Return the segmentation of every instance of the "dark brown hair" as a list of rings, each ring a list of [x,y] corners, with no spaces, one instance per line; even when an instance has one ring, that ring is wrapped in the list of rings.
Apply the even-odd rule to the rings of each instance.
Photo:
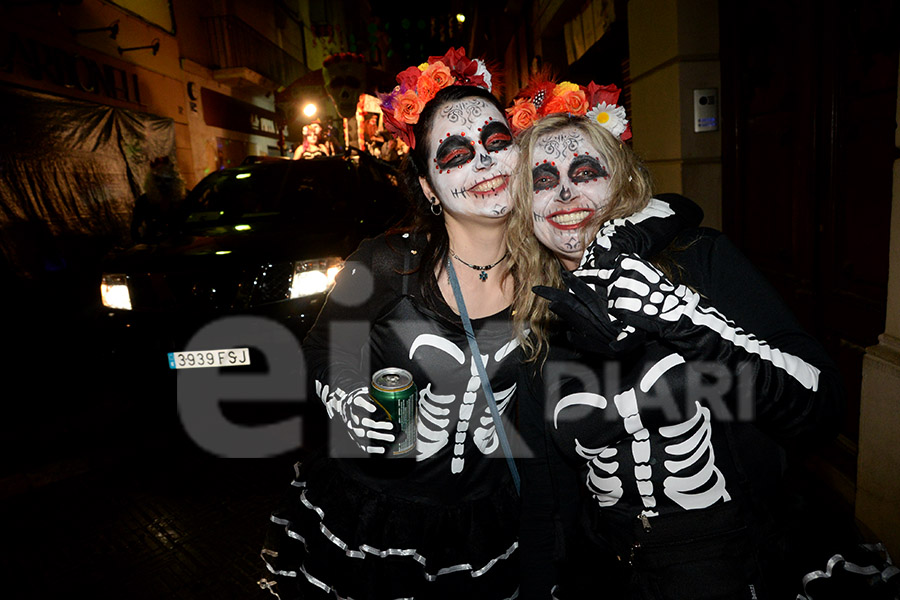
[[[425,196],[419,180],[423,175],[433,187],[431,170],[427,168],[433,149],[429,148],[428,141],[432,126],[439,109],[446,104],[467,98],[474,97],[485,99],[498,109],[501,115],[505,115],[503,107],[495,96],[485,89],[475,86],[456,86],[442,88],[425,106],[413,128],[413,132],[416,143],[415,148],[411,148],[400,167],[403,186],[408,202],[407,214],[399,226],[390,233],[411,232],[426,236],[427,242],[422,254],[419,269],[422,274],[421,283],[425,298],[430,299],[441,297],[435,279],[429,275],[436,272],[438,264],[446,259],[449,247],[449,241],[443,217],[432,213],[430,199]]]

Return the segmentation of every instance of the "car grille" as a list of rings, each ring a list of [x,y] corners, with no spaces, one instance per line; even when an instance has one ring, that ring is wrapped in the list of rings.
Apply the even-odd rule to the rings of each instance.
[[[149,273],[129,276],[129,284],[134,310],[160,311],[183,310],[193,311],[210,310],[238,310],[289,299],[293,265],[289,263],[276,263],[225,273],[191,272],[177,273]]]

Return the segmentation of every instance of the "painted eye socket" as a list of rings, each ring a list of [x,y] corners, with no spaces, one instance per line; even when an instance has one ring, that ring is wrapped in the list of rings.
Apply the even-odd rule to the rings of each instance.
[[[485,125],[481,133],[481,138],[483,146],[488,152],[496,152],[510,147],[513,143],[512,135],[505,123],[498,121],[493,121]]]
[[[501,132],[490,134],[484,142],[484,147],[489,151],[498,151],[509,147],[512,143],[512,137],[509,133]]]
[[[536,192],[550,189],[558,185],[559,181],[558,174],[554,173],[552,170],[544,168],[538,168],[533,171],[533,190]]]
[[[438,163],[441,168],[447,168],[464,164],[473,159],[475,155],[474,150],[470,147],[457,147],[444,152],[438,159]]]
[[[589,181],[605,175],[605,172],[601,173],[596,169],[589,167],[582,167],[575,171],[572,176],[573,181],[580,182]]]
[[[570,178],[575,183],[581,183],[594,180],[598,178],[604,178],[608,177],[608,171],[602,164],[593,159],[586,158],[579,161],[573,165],[570,171]]]

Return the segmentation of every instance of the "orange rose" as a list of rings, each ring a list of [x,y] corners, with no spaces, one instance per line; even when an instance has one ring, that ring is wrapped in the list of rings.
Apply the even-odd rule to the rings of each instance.
[[[428,66],[428,67],[423,74],[423,76],[433,80],[436,85],[438,90],[442,89],[454,83],[455,79],[452,75],[449,67],[440,61],[438,61]]]
[[[567,112],[574,115],[585,115],[589,108],[585,93],[581,89],[567,92],[563,97],[567,108]]]
[[[421,100],[414,90],[408,90],[397,99],[395,105],[395,118],[408,124],[413,124],[417,123],[420,114],[424,107],[425,101]]]
[[[546,100],[541,109],[542,115],[546,115],[563,112],[567,112],[566,102],[565,101],[564,96],[554,96]]]
[[[544,114],[559,113],[569,113],[573,115],[583,115],[587,113],[589,107],[584,92],[580,90],[575,90],[567,91],[559,95],[555,95],[547,102],[542,111]]]
[[[421,99],[423,103],[426,103],[432,99],[440,88],[435,81],[435,80],[425,75],[423,75],[417,82],[416,90],[419,98]]]
[[[526,99],[516,99],[514,106],[507,111],[510,116],[510,121],[515,131],[520,131],[526,129],[532,126],[537,117],[537,110],[532,102]]]

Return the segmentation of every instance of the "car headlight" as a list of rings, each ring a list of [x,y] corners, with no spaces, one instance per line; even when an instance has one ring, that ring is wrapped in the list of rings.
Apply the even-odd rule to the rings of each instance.
[[[101,300],[103,305],[109,308],[124,310],[131,310],[132,308],[127,280],[127,276],[123,274],[108,274],[104,273],[102,277],[101,290]]]
[[[336,276],[343,267],[343,261],[338,257],[328,257],[328,258],[308,260],[295,262],[291,288],[291,299],[328,292],[333,286]]]

